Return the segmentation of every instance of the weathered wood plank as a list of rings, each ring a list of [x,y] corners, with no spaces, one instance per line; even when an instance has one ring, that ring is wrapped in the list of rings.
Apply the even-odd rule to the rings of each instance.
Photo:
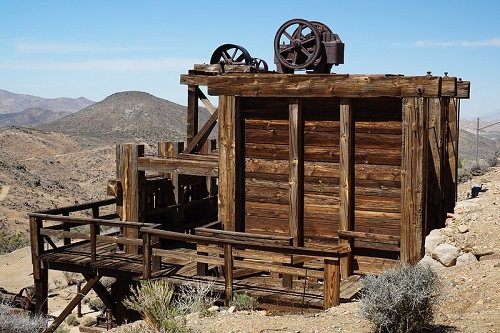
[[[340,203],[339,216],[339,232],[342,230],[349,231],[354,229],[354,202],[355,198],[354,193],[355,189],[354,180],[354,171],[355,137],[354,116],[354,111],[352,107],[352,102],[348,99],[341,99],[340,106],[340,173],[339,196]],[[351,253],[340,258],[341,262],[341,274],[344,279],[352,274],[352,262],[353,258]],[[348,238],[340,241],[348,244],[353,247],[353,240]]]
[[[441,77],[425,76],[414,76],[410,77],[398,76],[350,76],[346,74],[342,75],[304,75],[284,74],[280,75],[272,74],[227,74],[211,77],[208,81],[208,94],[213,95],[235,95],[245,97],[295,97],[299,95],[303,98],[326,97],[361,98],[386,97],[410,97],[414,96],[433,97],[439,97],[441,93]],[[420,85],[423,89],[422,94],[416,90]]]
[[[446,76],[442,78],[442,88],[441,95],[444,96],[451,97],[455,97],[457,94],[457,78],[455,77],[450,77]]]
[[[144,171],[140,170],[138,159],[144,155],[144,145],[128,144],[123,144],[118,146],[122,160],[120,161],[121,165],[120,169],[122,173],[121,181],[123,192],[123,204],[121,216],[123,221],[141,222],[140,219],[140,214],[143,210],[144,204],[139,194],[139,190],[144,183],[145,179],[145,175]],[[124,236],[131,238],[138,238],[138,230],[135,228],[124,228]],[[128,253],[133,253],[137,254],[138,248],[135,246],[129,246],[127,249]]]
[[[217,160],[207,158],[203,159],[193,159],[183,158],[187,155],[183,155],[178,157],[161,158],[153,157],[139,157],[137,160],[137,166],[140,171],[145,171],[162,172],[201,176],[207,176],[216,177],[218,174],[218,164]]]
[[[458,120],[459,112],[459,99],[449,99],[446,111],[447,112],[446,117],[447,121],[446,142],[444,161],[445,163],[443,172],[444,186],[444,207],[446,212],[453,213],[455,204],[457,197],[458,171],[458,155],[459,133]]]
[[[188,94],[187,117],[187,125],[186,136],[187,144],[189,145],[198,132],[198,128],[199,112],[198,106],[197,85],[188,85]]]
[[[401,186],[402,190],[401,205],[402,218],[401,219],[401,261],[413,264],[417,262],[423,254],[423,241],[422,228],[425,222],[427,165],[428,131],[426,130],[428,126],[428,100],[424,98],[405,98],[402,100],[403,118],[403,156],[401,176]]]
[[[219,219],[224,225],[225,230],[236,231],[235,221],[236,215],[235,207],[236,191],[236,166],[235,149],[236,131],[235,127],[236,117],[236,105],[235,98],[230,96],[221,96],[219,99],[219,120],[218,124],[219,148]]]
[[[470,97],[470,82],[468,81],[463,81],[460,79],[458,79],[457,84],[457,93],[456,97],[462,99],[469,99]]]
[[[428,234],[432,229],[439,228],[443,225],[446,218],[446,213],[443,207],[443,201],[444,197],[443,188],[443,174],[445,153],[446,121],[445,123],[446,106],[443,100],[439,98],[429,98],[428,143],[428,165],[427,200],[426,223],[424,226],[423,234]]]
[[[340,304],[340,272],[339,261],[335,260],[325,259],[324,262],[324,309],[327,309],[333,306],[336,306]]]
[[[293,246],[303,246],[304,238],[303,226],[304,222],[304,214],[303,210],[304,202],[304,153],[303,149],[304,133],[302,113],[301,103],[301,99],[290,99],[289,112],[289,163],[289,222],[289,233],[293,240]]]

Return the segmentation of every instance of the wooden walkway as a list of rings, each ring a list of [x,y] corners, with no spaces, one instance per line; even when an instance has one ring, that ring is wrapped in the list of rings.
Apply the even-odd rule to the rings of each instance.
[[[96,263],[91,264],[90,244],[87,240],[44,252],[40,257],[43,267],[49,269],[69,271],[85,274],[95,274],[123,279],[141,280],[143,276],[143,256],[123,253],[118,253],[115,245],[110,243],[97,241],[96,248]],[[259,302],[271,304],[301,307],[323,308],[323,283],[313,278],[294,279],[292,288],[283,288],[281,278],[276,274],[245,269],[234,270],[233,293],[247,293],[258,298]],[[176,285],[200,282],[214,281],[213,290],[224,298],[225,285],[222,267],[210,265],[209,270],[214,276],[202,277],[196,275],[196,263],[191,260],[196,254],[196,250],[183,247],[169,249],[173,253],[171,258],[163,257],[160,270],[153,274],[152,279],[164,279]],[[341,280],[340,297],[342,301],[350,300],[359,290],[359,276],[355,275],[346,280]],[[183,254],[187,259],[182,261]]]

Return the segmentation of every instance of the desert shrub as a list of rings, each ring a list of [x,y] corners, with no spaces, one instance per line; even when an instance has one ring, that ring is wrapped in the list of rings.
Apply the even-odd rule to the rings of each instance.
[[[229,305],[235,307],[235,309],[239,311],[244,310],[252,311],[256,309],[258,305],[258,302],[256,297],[246,294],[247,293],[242,294],[234,293]]]
[[[142,280],[137,288],[131,287],[132,295],[126,298],[123,302],[124,306],[140,313],[149,329],[163,333],[180,333],[189,332],[187,325],[187,319],[179,310],[173,307],[174,287],[166,281],[160,280],[152,281],[146,280]]]
[[[399,267],[384,271],[379,276],[367,275],[361,279],[362,288],[360,297],[361,305],[360,312],[363,317],[374,323],[376,332],[381,333],[411,333],[422,332],[424,328],[429,327],[433,317],[433,307],[437,301],[438,295],[437,275],[427,266],[415,266],[403,264]]]
[[[84,304],[88,304],[89,308],[94,311],[98,311],[103,312],[105,309],[105,305],[101,299],[99,298],[92,298],[85,297],[83,300]]]
[[[478,163],[473,164],[470,168],[472,175],[477,176],[478,176],[482,175],[488,171],[489,167],[488,163],[487,163],[483,160],[479,160]]]
[[[73,326],[79,326],[80,324],[80,323],[76,316],[72,314],[70,314],[66,319],[65,321],[68,325]]]
[[[207,311],[219,297],[219,294],[212,295],[213,286],[215,281],[196,281],[196,282],[180,285],[177,297],[174,302],[174,307],[183,314],[198,313],[200,317],[208,316],[212,314]]]
[[[499,152],[496,152],[494,156],[492,156],[486,160],[486,163],[491,167],[493,167],[497,165],[498,163],[498,158],[497,153]]]
[[[19,312],[5,304],[0,304],[0,333],[39,333],[44,332],[47,327],[48,320],[45,316],[39,315],[31,316],[21,312]]]
[[[10,253],[20,248],[24,247],[29,246],[29,241],[22,232],[19,231],[13,234],[9,234],[4,231],[0,231],[0,254]]]

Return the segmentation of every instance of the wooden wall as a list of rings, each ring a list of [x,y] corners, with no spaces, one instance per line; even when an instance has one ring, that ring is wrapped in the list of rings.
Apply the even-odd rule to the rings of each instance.
[[[353,99],[355,125],[355,231],[395,235],[400,236],[401,206],[401,151],[402,145],[401,98]],[[245,146],[245,182],[244,201],[245,219],[244,224],[246,232],[282,235],[288,235],[289,193],[289,127],[288,114],[289,100],[285,98],[241,98],[240,109],[244,128]],[[304,228],[305,242],[326,243],[337,243],[339,224],[339,190],[340,100],[336,98],[323,99],[302,99],[304,130]]]

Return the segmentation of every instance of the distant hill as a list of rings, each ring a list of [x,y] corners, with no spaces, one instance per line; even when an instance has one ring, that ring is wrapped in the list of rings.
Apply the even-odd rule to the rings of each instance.
[[[479,128],[480,128],[479,135],[500,142],[500,119],[486,120],[480,119]],[[477,128],[477,120],[460,119],[460,128],[469,132],[475,135]]]
[[[79,136],[99,138],[108,142],[138,141],[155,142],[160,140],[167,141],[185,141],[187,107],[154,96],[148,93],[137,91],[125,91],[116,93],[86,108],[49,123],[38,126],[39,129],[70,134]],[[209,112],[203,109],[200,113],[201,123],[209,117]]]
[[[57,118],[82,109],[96,102],[94,102],[82,97],[78,98],[67,98],[65,97],[50,99],[29,95],[17,94],[0,89],[0,127],[12,125],[31,126],[51,121]]]
[[[10,113],[4,114],[0,114],[0,127],[11,126],[34,126],[45,123],[50,122],[67,115],[72,112],[66,111],[58,111],[46,110],[41,108],[35,107],[37,108],[28,108],[21,112]]]

